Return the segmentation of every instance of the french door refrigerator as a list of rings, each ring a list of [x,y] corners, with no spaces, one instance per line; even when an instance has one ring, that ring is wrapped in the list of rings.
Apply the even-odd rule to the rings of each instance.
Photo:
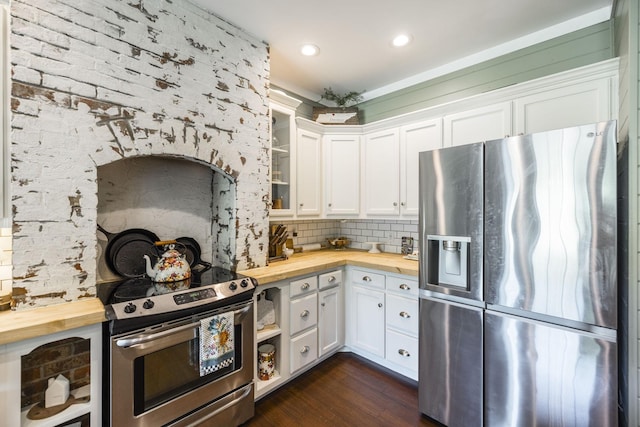
[[[616,158],[615,125],[612,121],[420,153],[420,331],[419,406],[422,413],[448,426],[617,426]]]

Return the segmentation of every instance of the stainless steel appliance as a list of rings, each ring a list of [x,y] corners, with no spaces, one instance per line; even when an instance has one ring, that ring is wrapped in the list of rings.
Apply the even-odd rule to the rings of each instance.
[[[256,280],[216,267],[202,272],[195,272],[190,280],[170,283],[155,283],[146,278],[132,278],[121,282],[103,283],[98,286],[98,294],[105,304],[109,321],[104,325],[104,397],[104,425],[121,426],[152,426],[239,425],[254,415],[253,373],[255,362],[253,294],[257,285]],[[209,365],[203,355],[211,351],[218,357]],[[215,326],[215,335],[210,335],[210,328]]]
[[[614,121],[420,153],[420,334],[419,403],[421,412],[447,426],[617,426],[616,153]]]

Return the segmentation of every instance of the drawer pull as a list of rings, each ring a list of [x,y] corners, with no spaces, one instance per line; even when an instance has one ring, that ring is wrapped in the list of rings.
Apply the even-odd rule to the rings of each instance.
[[[305,346],[300,349],[300,353],[303,354],[308,353],[310,351],[310,347],[309,346]]]
[[[407,285],[403,283],[404,284],[399,285],[399,288],[402,290],[410,290],[411,288]]]
[[[399,349],[398,352],[401,356],[406,357],[410,357],[410,354],[407,350],[403,349]]]
[[[362,280],[365,282],[370,282],[373,280],[368,276],[363,276]]]
[[[411,317],[410,314],[404,311],[403,311],[399,313],[399,316],[405,318],[409,318]]]
[[[302,290],[306,290],[310,288],[310,284],[306,282],[302,284],[301,287]]]
[[[378,303],[378,307],[381,308],[383,307],[383,304],[382,303]]]
[[[332,283],[336,280],[335,276],[331,276],[328,278],[328,282],[330,283]]]
[[[320,306],[325,307],[326,304],[324,302],[320,304],[322,305]]]
[[[309,310],[306,310],[306,309],[300,313],[300,317],[303,318],[307,317],[309,314]]]

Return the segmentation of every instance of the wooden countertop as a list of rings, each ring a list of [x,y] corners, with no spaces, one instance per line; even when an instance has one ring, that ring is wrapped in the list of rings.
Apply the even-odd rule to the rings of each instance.
[[[0,345],[21,341],[62,331],[99,323],[106,321],[103,303],[97,298],[88,298],[72,302],[15,311],[6,311],[0,312]]]
[[[418,261],[404,259],[402,255],[389,253],[371,254],[366,251],[348,250],[337,250],[327,249],[296,254],[287,260],[275,261],[268,266],[238,272],[241,274],[256,278],[261,285],[287,279],[292,277],[315,273],[319,271],[348,265],[374,269],[398,274],[418,276]]]
[[[326,249],[304,253],[294,254],[290,259],[272,262],[269,266],[242,271],[238,273],[257,278],[259,284],[266,284],[308,274],[312,274],[323,270],[342,267],[348,265],[374,269],[398,274],[418,276],[418,262],[404,259],[401,255],[388,253],[370,254],[366,251]],[[78,301],[15,311],[0,312],[0,345],[21,341],[62,331],[100,323],[106,320],[103,306],[98,298],[86,298]]]

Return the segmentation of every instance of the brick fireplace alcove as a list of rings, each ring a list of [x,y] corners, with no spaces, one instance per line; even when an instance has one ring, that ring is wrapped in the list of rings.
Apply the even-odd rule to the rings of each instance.
[[[220,228],[213,228],[202,243],[217,264],[243,269],[266,265],[269,190],[268,47],[237,28],[185,1],[65,0],[11,1],[11,139],[14,299],[18,308],[47,305],[94,296],[100,250],[96,229],[97,222],[115,231],[144,224],[126,222],[126,209],[116,213],[100,199],[100,170],[125,161],[147,158],[161,158],[168,177],[182,178],[182,173],[192,169],[189,163],[207,166],[211,184],[195,191],[206,200],[217,188],[235,196],[233,201],[211,215],[212,221],[228,222],[229,236],[223,236],[221,248],[214,247],[220,236]],[[167,206],[177,206],[176,212],[182,212],[179,189],[186,185],[184,180],[174,188],[168,183]],[[186,228],[181,233],[197,233]],[[174,214],[168,221],[176,222]]]

